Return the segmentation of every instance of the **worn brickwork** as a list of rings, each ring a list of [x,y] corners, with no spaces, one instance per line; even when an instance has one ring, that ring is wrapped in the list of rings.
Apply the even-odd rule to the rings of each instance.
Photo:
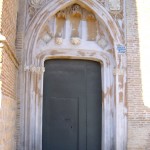
[[[1,19],[1,32],[0,34],[4,36],[4,39],[0,39],[1,52],[2,54],[0,58],[1,58],[0,64],[1,69],[0,74],[0,80],[2,84],[1,91],[2,89],[2,93],[0,112],[0,150],[16,150],[16,127],[17,99],[16,92],[17,94],[16,87],[17,68],[18,64],[15,55],[15,50],[16,30],[17,10],[17,1],[15,0],[3,0],[5,1],[0,1],[2,8],[2,13],[0,17]]]
[[[9,44],[13,50],[14,48],[15,50],[15,46],[16,32],[16,26],[17,20],[16,22],[17,16],[18,4],[18,0],[3,0],[2,18],[2,35],[4,35],[9,43]]]
[[[141,53],[144,51],[141,46],[141,34],[138,33],[141,32],[142,34],[149,31],[146,31],[146,26],[150,26],[150,22],[145,22],[143,27],[141,29],[140,26],[140,22],[142,22],[139,17],[139,11],[143,11],[145,16],[147,16],[148,15],[145,8],[148,6],[142,4],[145,2],[142,0],[127,0],[126,12],[127,14],[127,90],[128,112],[128,150],[150,150],[150,108],[144,105],[143,91],[148,89],[146,89],[142,88],[142,71],[141,64],[143,60],[141,58]],[[147,39],[147,47],[148,45],[149,41]],[[150,14],[150,10],[149,8],[149,12]],[[140,5],[137,4],[140,3]],[[149,70],[148,67],[147,70]],[[147,19],[148,21],[148,16]]]
[[[16,86],[15,82],[16,82],[17,69],[13,62],[10,58],[8,54],[6,52],[4,48],[3,50],[3,55],[2,72],[1,76],[2,84],[2,98],[0,112],[0,134],[1,132],[0,141],[0,150],[4,150],[6,149],[11,150],[15,150],[16,144],[16,119],[17,107],[16,90]]]

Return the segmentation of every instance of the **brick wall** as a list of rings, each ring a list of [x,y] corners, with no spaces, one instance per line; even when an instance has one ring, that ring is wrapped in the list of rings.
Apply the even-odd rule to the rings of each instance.
[[[145,10],[146,5],[138,5],[137,2],[142,4],[145,1],[141,0],[127,0],[126,12],[127,14],[127,90],[128,112],[128,150],[150,150],[150,107],[145,106],[143,95],[143,91],[148,90],[141,87],[143,87],[142,80],[143,80],[142,71],[143,68],[141,66],[143,60],[141,58],[141,53],[143,53],[143,50],[141,46],[141,36],[140,31],[143,35],[143,32],[147,32],[145,26],[150,26],[150,21],[148,25],[146,21],[144,24],[146,24],[141,28],[139,27],[139,23],[143,21],[139,17],[139,13],[141,13],[141,11],[146,11]],[[144,13],[144,16],[148,15],[146,12]],[[150,43],[147,40],[147,44]],[[146,65],[150,65],[150,62]],[[146,70],[149,70],[148,66]],[[149,8],[149,12],[150,14],[150,10]],[[141,9],[138,8],[140,7]],[[148,16],[147,19],[148,21]]]
[[[18,4],[18,0],[3,0],[2,18],[2,36],[3,34],[6,38],[8,42],[11,47],[11,48],[15,49],[16,32],[17,14]]]
[[[3,45],[0,49],[2,53],[2,58],[0,61],[0,80],[2,84],[1,91],[2,89],[2,95],[0,111],[0,150],[16,150],[16,120],[17,106],[16,87],[17,71],[18,63],[15,56],[15,50],[16,30],[17,9],[17,1],[15,0],[4,0],[3,2],[2,9],[2,15],[0,16],[1,20],[1,34],[7,39],[2,42],[0,38],[0,47],[2,43]],[[2,2],[3,1],[0,1],[1,4]]]
[[[16,79],[16,75],[17,69],[12,61],[6,52],[4,50],[3,55],[2,73],[1,77],[2,81],[2,101],[0,111],[0,134],[1,132],[0,141],[0,150],[16,150],[16,139],[15,141],[16,133],[16,115],[17,109],[16,90],[16,83],[15,85]]]

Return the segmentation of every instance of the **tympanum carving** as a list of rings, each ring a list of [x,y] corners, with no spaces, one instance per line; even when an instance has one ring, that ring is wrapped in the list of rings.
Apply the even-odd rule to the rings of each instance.
[[[76,37],[72,37],[71,39],[71,43],[74,45],[79,45],[81,41],[80,42],[80,38]]]
[[[82,15],[82,10],[80,6],[76,4],[72,6],[70,14],[70,21],[72,26],[72,30],[71,37],[76,39],[74,40],[77,41],[75,40],[79,38],[79,27]]]
[[[61,37],[56,37],[55,39],[55,43],[59,45],[61,45],[63,42],[63,38]]]
[[[97,21],[94,14],[93,13],[89,13],[86,18],[87,23],[88,35],[88,40],[91,41],[95,41],[96,40],[97,32]]]
[[[108,44],[105,38],[103,37],[101,37],[101,38],[97,40],[98,45],[103,48],[105,48],[107,45]]]
[[[64,26],[66,19],[66,15],[65,11],[59,11],[56,15],[56,35],[54,36],[58,37],[62,37],[63,36],[63,32]]]
[[[38,41],[38,45],[41,46],[43,46],[47,44],[52,40],[53,36],[53,34],[49,24],[47,23],[43,28],[39,35]]]
[[[95,14],[91,11],[84,8],[77,4],[73,4],[73,5],[66,8],[57,12],[54,16],[53,18],[49,18],[49,19],[45,24],[41,30],[40,34],[38,38],[38,45],[40,48],[44,46],[49,44],[50,42],[54,43],[53,42],[57,45],[62,45],[66,43],[70,43],[73,45],[78,45],[82,44],[82,41],[90,42],[94,42],[95,46],[98,45],[103,49],[105,49],[110,42],[109,43],[109,38],[110,36],[108,30],[103,27],[102,22],[98,20]]]
[[[59,11],[56,15],[56,29],[55,40],[56,44],[60,45],[61,43],[62,45],[64,32],[64,27],[66,19],[66,12],[62,10],[63,11]]]

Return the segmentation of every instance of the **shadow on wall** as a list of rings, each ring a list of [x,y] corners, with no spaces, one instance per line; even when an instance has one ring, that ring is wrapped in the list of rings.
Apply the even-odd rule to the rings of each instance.
[[[127,85],[128,107],[128,149],[131,150],[135,150],[139,149],[144,150],[148,150],[150,147],[150,91],[149,93],[150,85],[150,71],[149,67],[150,68],[148,64],[150,64],[150,51],[149,53],[150,45],[150,29],[149,31],[150,22],[149,17],[150,19],[150,0],[145,0],[141,1],[137,0],[132,0],[134,1],[127,0]]]

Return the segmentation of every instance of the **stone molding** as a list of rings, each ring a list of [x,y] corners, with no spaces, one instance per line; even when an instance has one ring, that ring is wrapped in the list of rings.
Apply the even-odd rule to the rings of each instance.
[[[81,41],[79,37],[72,37],[71,39],[71,43],[74,45],[78,45],[82,42]]]
[[[82,17],[82,7],[81,9],[80,5],[76,4],[72,6],[71,9],[70,14],[74,16],[77,15],[81,15]]]
[[[32,65],[30,66],[25,66],[24,69],[25,73],[26,71],[35,73],[40,74],[44,73],[45,71],[45,67],[39,67]]]
[[[55,39],[55,43],[59,45],[61,45],[63,42],[63,38],[59,37],[56,37]]]
[[[118,75],[121,76],[122,74],[122,76],[126,73],[126,69],[120,69],[116,68],[118,69],[115,68],[113,72],[114,75]]]
[[[121,0],[109,0],[108,5],[109,3],[109,9],[112,11],[120,11],[121,7]]]
[[[41,5],[45,3],[47,0],[29,0],[29,5],[35,8],[37,8],[41,7]]]
[[[19,62],[14,52],[14,49],[13,51],[7,40],[8,39],[4,38],[6,37],[0,34],[0,47],[4,49],[10,58],[13,62],[17,69],[19,66]]]
[[[21,150],[42,150],[42,113],[43,91],[44,62],[45,60],[50,59],[81,59],[86,60],[97,61],[102,64],[102,75],[103,108],[102,117],[103,130],[102,137],[102,150],[108,150],[112,149],[120,150],[125,149],[126,139],[127,141],[126,132],[126,116],[122,110],[126,110],[125,88],[126,80],[126,66],[122,58],[118,54],[116,47],[117,44],[123,44],[123,36],[115,21],[104,7],[100,3],[95,0],[79,0],[77,1],[73,0],[69,0],[63,1],[58,0],[54,1],[49,1],[49,3],[40,9],[32,19],[29,26],[26,28],[26,32],[24,49],[25,53],[24,58],[24,62],[25,66],[23,70],[22,75],[24,83],[21,84],[25,85],[22,90],[23,92],[24,110],[25,114],[23,114],[24,118],[24,131],[25,135],[22,139],[22,143],[25,143]],[[81,50],[80,46],[82,43],[77,46],[70,48],[60,46],[63,45],[63,41],[59,46],[60,41],[57,43],[54,39],[54,45],[43,46],[43,49],[38,49],[37,45],[37,41],[41,30],[48,19],[53,17],[57,12],[71,5],[76,2],[80,5],[84,5],[92,10],[97,15],[96,19],[103,20],[104,25],[108,30],[112,39],[112,47],[111,52],[100,49],[87,50],[84,44]],[[122,72],[123,66],[125,69],[123,73]],[[124,95],[121,98],[120,95]]]
[[[115,63],[111,58],[107,52],[92,51],[80,50],[76,50],[74,53],[72,49],[68,50],[65,50],[59,49],[61,50],[48,50],[43,52],[38,55],[37,65],[39,66],[43,65],[43,67],[27,66],[25,66],[25,72],[28,77],[31,77],[25,79],[28,84],[25,88],[30,89],[26,100],[32,100],[27,102],[32,103],[31,107],[35,107],[35,109],[39,111],[38,112],[34,112],[32,108],[32,110],[29,114],[32,119],[30,123],[33,125],[27,130],[32,130],[32,132],[37,136],[34,136],[38,139],[34,139],[34,138],[33,134],[30,135],[30,140],[35,140],[35,144],[36,146],[35,150],[42,150],[41,137],[42,132],[41,128],[42,124],[42,118],[41,114],[42,114],[43,91],[42,86],[43,88],[43,76],[44,61],[50,59],[63,59],[67,58],[72,59],[81,59],[97,61],[101,63],[103,72],[102,73],[102,81],[104,81],[103,85],[102,83],[103,89],[103,99],[104,103],[103,120],[103,130],[104,128],[103,135],[103,140],[105,139],[110,140],[111,136],[110,138],[105,131],[110,132],[106,129],[109,128],[109,124],[114,124],[115,122],[114,117],[113,119],[107,110],[108,105],[114,106],[114,93],[110,94],[107,88],[109,88],[113,91],[114,90],[113,75],[113,69],[115,65]],[[110,144],[104,145],[104,140],[103,143],[103,149],[106,150],[110,148],[113,144],[113,142],[108,143]],[[35,89],[32,87],[33,83],[34,82],[38,83],[38,86],[35,88],[39,88],[39,92],[37,94]],[[32,101],[34,101],[34,97],[30,96],[36,94],[36,100],[38,101],[38,105],[31,102]],[[25,147],[25,150],[29,150],[31,149],[33,150],[31,145],[29,145],[30,148]],[[115,113],[115,109],[111,106],[112,112],[114,115]],[[35,124],[35,118],[38,123],[39,124]],[[107,80],[106,77],[110,78],[112,80]],[[114,132],[113,129],[110,129],[111,132]],[[32,128],[32,126],[36,126],[36,128]],[[40,71],[40,75],[39,73],[39,69],[43,71]],[[33,74],[36,73],[36,76]],[[41,76],[39,78],[38,75],[39,75]],[[32,82],[31,78],[32,79],[34,80]],[[109,115],[106,116],[106,114],[109,114]],[[34,117],[36,114],[36,118]],[[28,136],[25,138],[29,138]]]

